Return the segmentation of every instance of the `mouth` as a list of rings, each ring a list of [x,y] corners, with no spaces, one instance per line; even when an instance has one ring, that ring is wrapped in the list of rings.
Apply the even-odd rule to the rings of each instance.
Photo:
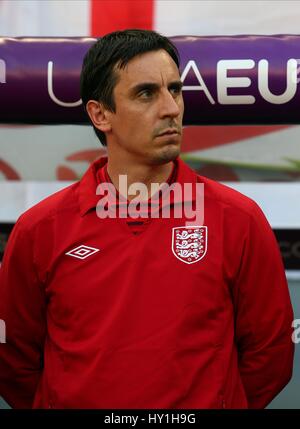
[[[168,129],[158,135],[157,137],[168,136],[173,136],[178,135],[180,134],[177,129]]]

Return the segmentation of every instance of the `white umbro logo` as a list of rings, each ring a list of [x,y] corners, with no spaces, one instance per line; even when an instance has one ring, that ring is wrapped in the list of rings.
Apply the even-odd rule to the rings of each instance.
[[[100,249],[95,248],[83,245],[77,247],[66,253],[66,255],[67,255],[80,259],[84,259],[92,255],[100,250]]]

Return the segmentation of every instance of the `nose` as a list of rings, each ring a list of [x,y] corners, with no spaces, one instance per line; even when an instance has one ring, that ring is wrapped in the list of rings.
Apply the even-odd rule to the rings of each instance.
[[[170,118],[175,118],[179,116],[181,112],[182,107],[183,103],[182,98],[180,95],[175,96],[168,90],[162,92],[160,99],[160,117],[163,118],[169,117]]]

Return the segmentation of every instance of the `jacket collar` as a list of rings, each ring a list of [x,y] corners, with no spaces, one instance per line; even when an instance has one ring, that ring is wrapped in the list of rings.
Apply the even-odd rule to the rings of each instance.
[[[93,162],[79,182],[79,207],[81,216],[84,216],[90,209],[95,209],[99,201],[99,197],[96,193],[96,189],[98,185],[97,171],[107,163],[107,157],[101,157],[101,158]],[[185,201],[193,202],[196,198],[196,189],[195,185],[199,180],[199,176],[179,158],[176,159],[177,169],[177,174],[176,183],[180,184],[182,189],[184,189],[184,184],[191,183],[191,192],[184,192],[180,195],[175,192],[175,195],[171,194],[171,203],[175,204]]]

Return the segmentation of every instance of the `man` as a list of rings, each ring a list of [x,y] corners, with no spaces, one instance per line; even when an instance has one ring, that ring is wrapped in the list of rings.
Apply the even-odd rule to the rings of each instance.
[[[270,227],[261,211],[253,201],[222,185],[197,175],[179,159],[184,107],[177,50],[168,39],[151,31],[129,30],[109,34],[94,44],[85,57],[81,78],[81,94],[84,105],[97,134],[107,146],[108,157],[95,161],[80,181],[41,202],[20,217],[9,240],[0,273],[1,287],[0,318],[6,322],[7,343],[0,347],[0,393],[12,407],[23,408],[264,408],[291,378],[294,347],[291,340],[293,314],[279,250]],[[204,203],[201,223],[191,224],[185,213],[176,217],[175,210],[179,203],[197,207],[196,184],[204,185]],[[170,200],[170,216],[161,216],[165,205],[166,187],[175,184],[182,190],[186,184],[193,184],[192,193],[173,196]],[[137,190],[136,184],[143,184],[147,191],[134,207],[141,214],[137,216],[129,209],[133,195],[125,195],[132,185]],[[104,196],[100,185],[107,183],[116,192]],[[153,192],[152,183],[164,184],[160,193]],[[153,196],[155,205],[152,218],[150,201]],[[101,198],[107,198],[101,207]]]

